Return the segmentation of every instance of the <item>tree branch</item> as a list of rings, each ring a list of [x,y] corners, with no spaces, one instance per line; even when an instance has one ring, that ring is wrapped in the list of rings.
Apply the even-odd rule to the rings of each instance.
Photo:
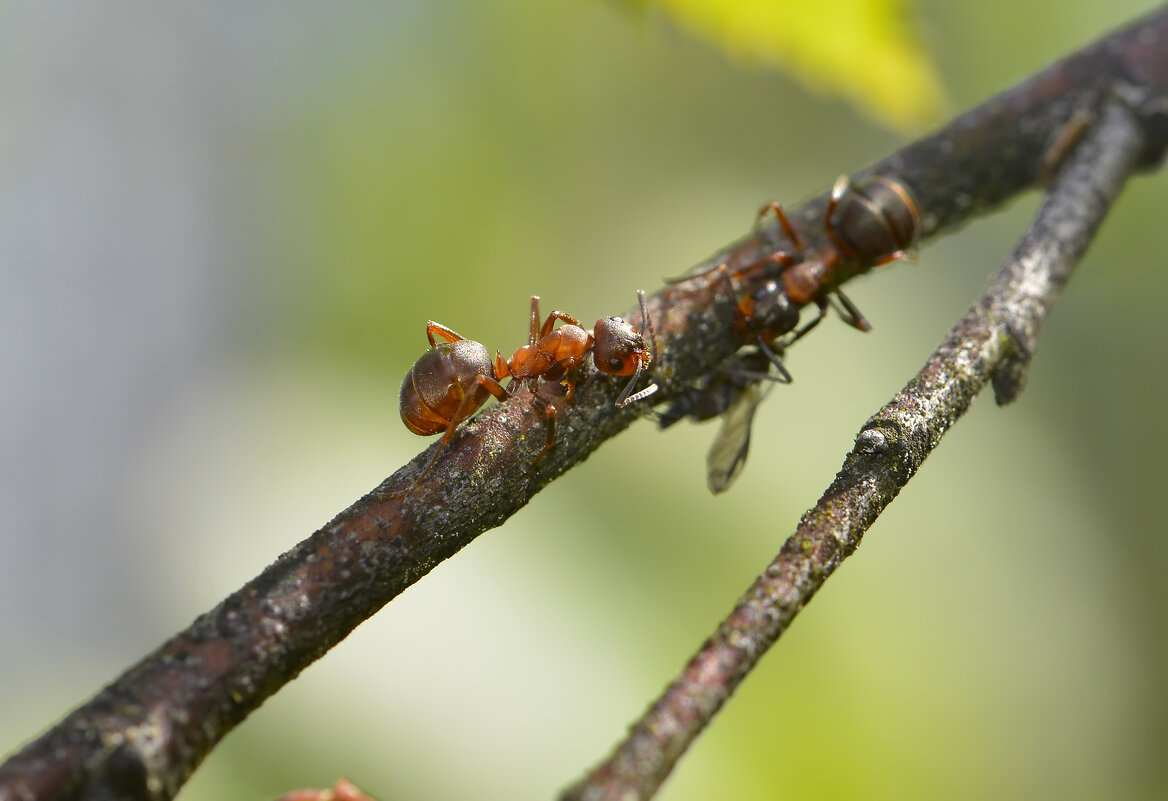
[[[1145,142],[1139,125],[1124,103],[1114,102],[1105,109],[1101,120],[1066,161],[1026,235],[979,299],[909,384],[864,425],[839,474],[766,569],[664,694],[635,726],[609,759],[563,795],[564,801],[629,801],[651,798],[684,752],[842,561],[857,549],[863,534],[896,496],[988,382],[994,381],[999,404],[1016,398],[1042,323],[1137,161]]]
[[[637,412],[613,407],[623,381],[601,377],[593,371],[557,427],[556,446],[532,473],[531,465],[544,444],[544,422],[525,390],[465,426],[422,481],[416,479],[430,452],[423,453],[185,630],[0,766],[0,801],[30,798],[171,798],[215,744],[269,696],[403,590],[484,531],[506,521],[533,494],[631,423]],[[911,188],[922,213],[923,235],[931,236],[959,224],[1033,185],[1042,174],[1047,154],[1075,114],[1097,118],[1105,101],[1121,89],[1144,138],[1134,164],[1150,168],[1162,158],[1168,142],[1168,11],[1162,10],[1058,63],[960,117],[945,128],[855,175],[890,174]],[[713,282],[692,281],[657,292],[649,305],[663,348],[654,376],[664,402],[719,364],[738,347],[729,330],[736,304]],[[747,265],[777,248],[781,233],[765,227],[722,249],[700,267]],[[861,441],[893,450],[904,446],[895,427],[875,426]],[[791,211],[791,218],[809,223],[823,216],[826,193]],[[1029,330],[1017,325],[1011,330],[1021,343]],[[869,266],[850,263],[845,279]],[[870,458],[858,451],[853,460]]]

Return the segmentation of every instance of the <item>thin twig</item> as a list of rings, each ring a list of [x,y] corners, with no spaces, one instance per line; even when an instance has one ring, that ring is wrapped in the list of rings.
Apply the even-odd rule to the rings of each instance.
[[[530,467],[545,442],[543,417],[533,410],[526,390],[465,426],[422,481],[416,479],[430,452],[419,456],[110,685],[0,767],[0,801],[30,798],[78,799],[104,796],[158,800],[172,797],[214,745],[268,697],[403,590],[486,530],[501,524],[543,486],[579,462],[636,418],[636,410],[614,408],[621,381],[599,377],[593,370],[557,426],[556,444],[533,474]],[[925,237],[957,225],[1032,186],[1040,176],[1046,152],[1075,113],[1097,114],[1108,91],[1121,84],[1131,89],[1131,105],[1146,136],[1138,164],[1149,168],[1162,158],[1168,139],[1168,13],[1162,10],[1049,67],[961,117],[937,133],[856,174],[890,173],[912,188],[922,214]],[[663,347],[653,377],[663,387],[656,397],[664,402],[711,370],[737,349],[729,325],[736,305],[715,282],[692,281],[657,292],[649,306]],[[720,250],[702,266],[749,264],[777,248],[780,232],[766,227]],[[823,214],[825,194],[791,211],[792,218],[812,222]]]
[[[900,491],[985,385],[994,379],[1000,403],[1015,398],[1043,321],[1136,163],[1145,140],[1129,108],[1118,102],[1107,106],[1098,124],[1065,162],[1029,230],[984,293],[908,385],[864,425],[839,474],[815,507],[803,516],[794,534],[665,693],[632,728],[628,737],[603,764],[561,797],[566,801],[636,801],[651,798],[682,755],[751,670],[844,559],[857,548],[865,531]]]

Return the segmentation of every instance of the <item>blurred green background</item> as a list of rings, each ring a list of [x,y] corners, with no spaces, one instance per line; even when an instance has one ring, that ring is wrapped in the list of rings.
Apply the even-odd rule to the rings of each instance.
[[[401,426],[395,406],[400,379],[424,347],[428,317],[503,351],[523,341],[529,294],[587,320],[631,308],[636,288],[653,289],[745,231],[762,201],[794,202],[906,142],[840,98],[727,55],[643,4],[498,2],[25,3],[0,4],[0,355],[3,359],[0,604],[0,752],[17,748],[428,445]],[[1168,441],[1162,324],[1168,248],[1164,176],[1133,180],[1047,326],[1022,400],[1004,411],[982,398],[681,763],[660,798],[968,798],[1159,799],[1168,795],[1167,545],[1160,507]],[[828,323],[789,355],[796,385],[776,389],[758,414],[750,464],[728,495],[706,493],[703,460],[716,426],[634,427],[388,606],[238,728],[197,772],[181,799],[262,799],[347,776],[380,799],[547,799],[606,753],[734,603],[834,475],[863,420],[905,383],[1002,262],[1036,206],[1032,196],[856,283],[849,293],[876,327],[868,336]],[[958,112],[1148,9],[1144,2],[918,3],[908,19]]]

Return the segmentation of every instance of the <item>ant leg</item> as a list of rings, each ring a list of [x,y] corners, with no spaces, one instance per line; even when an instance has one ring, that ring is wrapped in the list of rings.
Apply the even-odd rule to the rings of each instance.
[[[778,353],[768,344],[764,338],[760,335],[757,341],[758,348],[776,368],[778,372],[778,376],[772,376],[768,371],[765,375],[766,380],[772,380],[778,383],[787,384],[792,383],[793,378],[789,372],[784,366]]]
[[[554,403],[548,402],[541,405],[546,418],[546,440],[545,445],[532,463],[529,472],[534,472],[536,467],[542,459],[553,446],[555,441],[555,423],[557,412],[558,411]]]
[[[493,364],[494,374],[498,382],[512,375],[507,361],[497,349]]]
[[[816,301],[819,309],[819,312],[816,318],[794,332],[790,339],[785,342],[782,347],[784,350],[789,347],[804,336],[813,329],[823,320],[827,313],[827,302],[821,299]]]
[[[767,213],[773,211],[776,216],[780,226],[784,233],[791,241],[797,250],[801,252],[805,249],[805,245],[785,214],[781,206],[778,202],[772,202],[761,207],[755,224],[756,228]]]
[[[556,322],[565,322],[576,326],[580,326],[579,320],[573,316],[564,312],[556,310],[550,313],[544,323],[540,331],[540,339],[548,335],[554,327]]]
[[[580,326],[579,322],[575,317],[560,311],[554,311],[549,315],[541,327],[539,322],[540,318],[539,305],[539,296],[531,296],[531,313],[530,322],[529,345],[533,345],[549,333],[554,326],[556,321],[561,321]]]
[[[532,406],[542,412],[546,419],[546,439],[545,444],[529,468],[529,472],[534,472],[536,467],[555,443],[555,424],[559,409],[557,405],[561,396],[567,403],[572,397],[575,390],[574,385],[569,377],[558,381],[544,380],[541,384],[539,379],[532,379],[529,388],[533,395]]]
[[[837,309],[845,323],[860,330],[865,332],[871,330],[871,325],[851,300],[840,290],[836,289],[834,293],[838,298],[839,303],[842,307]]]
[[[756,346],[758,348],[757,352],[763,355],[769,363],[764,369],[760,370],[744,366],[745,359],[736,360],[725,373],[734,382],[739,385],[743,385],[748,382],[768,381],[783,384],[790,384],[794,379],[782,364],[779,355],[760,337]],[[779,375],[772,374],[769,369],[770,364],[774,364],[779,371]]]
[[[465,339],[448,327],[433,321],[428,321],[426,331],[428,340],[431,347],[436,347],[437,344],[433,335],[437,334],[448,342],[455,342]]]
[[[439,456],[453,438],[455,432],[460,424],[470,417],[476,407],[475,400],[478,395],[479,389],[484,389],[501,402],[505,401],[510,397],[506,389],[493,377],[479,374],[475,378],[468,390],[462,390],[462,399],[457,410],[451,419],[446,431],[422,472],[415,480],[415,484],[423,480],[428,474],[436,462]]]
[[[726,262],[700,271],[679,276],[662,278],[667,285],[676,285],[687,281],[704,277],[716,272],[721,272],[734,278],[739,278],[755,270],[764,269],[774,262],[785,268],[801,262],[801,257],[782,250],[774,252],[731,273]]]

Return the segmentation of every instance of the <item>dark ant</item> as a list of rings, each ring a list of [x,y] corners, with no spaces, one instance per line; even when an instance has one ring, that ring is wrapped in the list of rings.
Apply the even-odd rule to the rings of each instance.
[[[450,328],[430,320],[425,330],[431,347],[419,358],[402,382],[399,403],[402,420],[412,432],[425,436],[446,432],[419,479],[427,474],[443,448],[450,443],[457,428],[492,396],[503,402],[513,395],[518,384],[526,384],[533,396],[533,404],[547,416],[547,442],[535,460],[536,464],[553,444],[558,401],[570,401],[575,391],[574,371],[591,351],[597,370],[612,375],[632,375],[615,403],[620,409],[653,394],[658,388],[655,382],[634,394],[633,389],[642,372],[656,359],[656,338],[647,309],[644,291],[638,291],[642,322],[639,332],[619,316],[598,319],[592,331],[584,330],[576,318],[561,311],[552,311],[540,326],[539,296],[531,296],[529,344],[519,347],[508,361],[497,350],[493,363],[484,345],[461,336]],[[643,337],[647,328],[651,335],[652,351],[646,347]],[[506,389],[500,382],[509,377],[513,379]],[[435,334],[447,341],[437,343]]]
[[[835,182],[823,219],[827,238],[818,250],[810,251],[777,202],[768,204],[759,211],[759,222],[772,211],[796,252],[777,251],[733,273],[724,264],[671,282],[675,283],[716,272],[721,280],[727,281],[739,307],[731,327],[737,340],[755,348],[731,357],[708,378],[680,396],[657,418],[662,429],[687,416],[698,422],[723,414],[723,423],[707,457],[708,481],[712,493],[723,492],[735,479],[746,459],[755,409],[766,393],[759,388],[763,380],[788,384],[793,379],[781,361],[781,354],[815,327],[826,315],[828,306],[838,299],[837,309],[845,322],[864,332],[872,327],[848,297],[833,283],[837,269],[847,262],[869,262],[877,266],[906,256],[921,232],[919,209],[903,184],[885,176],[873,176],[853,186],[846,175]],[[814,302],[820,311],[814,319],[799,328],[801,308]],[[755,288],[742,295],[739,282]]]
[[[791,334],[783,343],[784,349],[808,333],[826,316],[828,306],[835,303],[844,321],[861,331],[869,331],[872,325],[834,282],[838,268],[845,263],[866,262],[879,265],[907,256],[920,233],[921,223],[918,208],[904,185],[886,176],[872,176],[853,187],[847,175],[836,180],[822,220],[828,237],[817,250],[810,250],[776,201],[760,208],[758,223],[773,211],[783,232],[796,248],[794,252],[779,250],[732,273],[725,264],[674,279],[667,279],[667,283],[678,283],[714,273],[727,282],[738,303],[738,312],[732,325],[736,338],[745,344],[752,344],[768,355],[779,372],[778,380],[786,384],[791,380],[775,351],[778,338]],[[814,302],[820,311],[814,319],[798,328],[802,306]],[[741,296],[739,283],[754,288]]]
[[[748,285],[771,275],[777,265],[779,271],[772,290],[785,296],[785,301],[769,300],[770,305],[784,310],[781,322],[791,326],[784,331],[774,325],[765,332],[773,336],[796,331],[788,345],[805,335],[823,319],[831,302],[838,299],[838,309],[845,322],[861,331],[870,331],[871,325],[855,305],[834,283],[838,269],[842,264],[860,262],[878,266],[907,256],[921,232],[921,222],[918,208],[904,185],[886,176],[873,176],[854,186],[845,174],[834,185],[823,218],[827,238],[817,250],[809,252],[807,245],[786,216],[780,204],[773,202],[761,208],[758,216],[759,222],[770,212],[774,213],[782,230],[795,247],[795,252],[777,251],[737,272],[732,277],[736,279],[745,278]],[[799,308],[813,302],[820,309],[817,317],[796,332]],[[759,303],[756,292],[739,303],[742,313],[749,321]],[[713,269],[725,272],[724,265]]]

